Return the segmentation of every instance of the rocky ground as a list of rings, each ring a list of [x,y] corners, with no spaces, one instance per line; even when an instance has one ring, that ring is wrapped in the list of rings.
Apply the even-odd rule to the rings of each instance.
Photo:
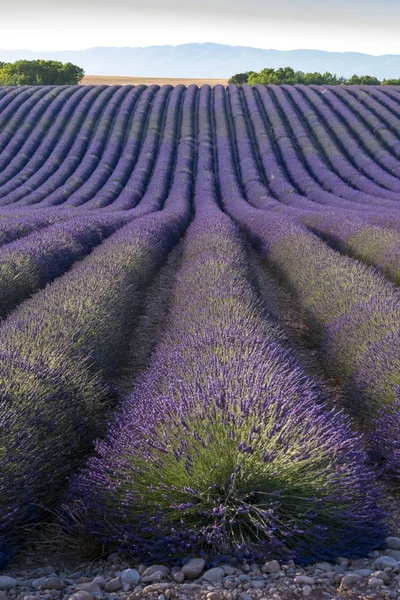
[[[114,553],[103,559],[85,563],[37,566],[38,555],[25,556],[24,564],[12,563],[6,572],[0,574],[0,600],[186,600],[283,600],[307,598],[311,600],[400,599],[400,537],[387,537],[387,550],[373,553],[365,559],[351,560],[339,557],[334,563],[322,562],[303,568],[292,563],[282,564],[275,560],[262,564],[242,564],[238,566],[224,565],[207,569],[202,558],[192,558],[182,567],[170,568],[164,565],[152,565],[134,564]],[[42,564],[46,561],[46,556],[40,556]]]

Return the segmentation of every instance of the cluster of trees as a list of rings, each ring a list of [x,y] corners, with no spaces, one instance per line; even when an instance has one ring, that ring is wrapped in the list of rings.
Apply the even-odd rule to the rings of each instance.
[[[320,85],[400,85],[400,79],[384,79],[382,82],[375,77],[367,75],[360,76],[354,75],[348,79],[344,77],[339,77],[328,72],[322,74],[318,72],[311,73],[307,73],[300,71],[295,71],[290,67],[282,67],[277,69],[269,68],[265,68],[259,72],[249,71],[234,75],[229,79],[229,83],[240,85],[247,82],[249,85],[262,84],[278,84],[276,85],[287,84],[292,85],[296,84],[311,85],[309,84]]]
[[[13,63],[0,62],[0,85],[12,86],[33,85],[77,85],[85,74],[83,69],[71,63],[63,63],[58,61],[46,60],[20,60]]]

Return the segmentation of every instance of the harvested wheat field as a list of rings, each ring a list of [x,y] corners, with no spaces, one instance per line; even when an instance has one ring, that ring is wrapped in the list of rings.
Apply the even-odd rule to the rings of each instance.
[[[147,85],[157,84],[162,85],[168,84],[173,85],[183,84],[187,86],[194,84],[201,86],[207,84],[213,87],[218,84],[228,85],[228,79],[212,79],[190,78],[168,78],[146,77],[111,76],[86,75],[81,82],[82,85],[138,85],[142,84]]]

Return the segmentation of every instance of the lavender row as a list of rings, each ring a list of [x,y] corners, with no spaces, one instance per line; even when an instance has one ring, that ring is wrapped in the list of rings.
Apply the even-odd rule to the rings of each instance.
[[[361,554],[379,544],[383,533],[382,516],[376,505],[377,495],[359,438],[351,430],[348,419],[325,406],[317,383],[307,378],[289,350],[282,343],[283,336],[260,303],[253,284],[247,251],[235,226],[213,205],[211,171],[207,174],[205,154],[198,173],[205,186],[206,199],[199,195],[200,209],[185,238],[182,264],[176,277],[167,326],[148,367],[129,396],[116,410],[105,436],[96,442],[96,454],[79,474],[73,477],[65,513],[99,541],[150,561],[173,562],[192,554],[210,559],[284,557],[306,562],[318,558]],[[202,91],[199,108],[202,115],[207,109],[207,93]],[[208,134],[201,143],[209,144]]]
[[[357,186],[363,185],[368,191],[368,179],[374,181],[373,191],[378,186],[383,188],[381,194],[388,194],[387,190],[398,193],[400,186],[400,182],[398,178],[398,160],[392,155],[386,161],[380,158],[382,154],[386,157],[387,152],[380,142],[378,136],[365,128],[362,138],[355,137],[351,129],[352,122],[357,120],[357,116],[344,111],[346,119],[343,123],[342,110],[336,115],[337,100],[334,93],[328,88],[324,90],[324,94],[319,94],[313,89],[296,88],[295,92],[287,91],[291,96],[297,98],[301,96],[307,99],[306,105],[316,110],[317,115],[322,116],[320,130],[325,130],[326,146],[329,150],[329,157],[337,171],[342,170],[343,174],[348,174]],[[298,109],[303,110],[303,105],[301,100]],[[393,136],[397,144],[400,145],[400,140]],[[364,139],[370,142],[368,146],[363,143]],[[364,105],[360,105],[361,112]]]
[[[139,216],[160,210],[163,206],[168,196],[175,173],[175,165],[180,163],[182,154],[182,148],[184,137],[183,129],[187,120],[187,112],[191,110],[190,93],[186,94],[184,86],[175,86],[171,94],[166,111],[164,129],[157,157],[150,176],[145,183],[143,179],[142,191],[145,190],[141,198],[136,194],[132,194],[136,205],[130,209],[132,202],[127,196],[119,208],[128,208],[135,216]],[[94,199],[86,205],[89,209],[92,205],[101,206],[98,194]],[[119,207],[120,201],[111,203],[107,200],[108,210],[114,210]]]
[[[26,148],[28,148],[31,155],[36,151],[38,143],[58,114],[64,103],[77,90],[68,86],[61,86],[52,89],[36,102],[29,113],[18,126],[9,143],[2,150],[2,154],[0,159],[1,179],[6,180],[4,169],[6,169],[12,177],[13,171],[9,167],[11,166],[18,171],[18,167],[22,167],[24,163],[17,159],[26,158]]]
[[[83,97],[74,95],[72,99],[68,100],[49,130],[46,138],[37,153],[28,162],[23,170],[8,180],[3,181],[0,190],[0,198],[8,197],[8,205],[17,201],[25,195],[27,195],[44,183],[57,171],[67,156],[91,107],[104,90],[105,86],[96,86],[84,93]],[[0,200],[0,204],[7,205],[7,200]],[[75,105],[75,98],[80,101]],[[70,117],[71,108],[73,112]],[[61,126],[59,129],[59,121]]]
[[[389,172],[394,173],[398,177],[400,173],[398,162],[400,155],[400,138],[388,129],[376,115],[361,104],[344,89],[336,90],[332,88],[324,96],[332,109],[348,127],[350,134],[354,136],[374,159],[379,164]]]
[[[22,199],[26,205],[33,204],[41,200],[64,183],[77,167],[81,161],[85,153],[98,119],[115,90],[111,87],[101,86],[96,86],[87,94],[79,104],[69,125],[68,129],[58,141],[52,153],[39,170],[33,174],[27,183],[9,193],[7,187],[5,195],[0,199],[0,205],[16,203]]]
[[[10,88],[7,86],[2,86],[0,93],[0,115],[6,108],[15,98],[23,90],[19,85],[18,88]]]
[[[258,111],[258,123],[263,119],[267,122],[264,128],[264,138],[260,139],[262,153],[265,146],[265,138],[271,137],[270,131],[272,132],[271,149],[262,164],[270,187],[281,201],[299,206],[299,197],[291,195],[296,191],[315,203],[314,207],[318,208],[318,204],[338,206],[344,208],[353,208],[358,207],[363,210],[363,203],[377,204],[377,198],[363,193],[350,187],[328,168],[315,148],[307,151],[304,165],[292,137],[307,139],[308,135],[298,119],[294,120],[300,129],[295,131],[289,129],[281,113],[282,108],[275,103],[272,96],[264,86],[256,86],[253,90],[247,86],[243,86],[247,104]],[[259,136],[258,127],[254,128],[255,136]]]
[[[9,98],[3,98],[0,105],[8,104],[0,115],[0,151],[3,151],[26,117],[40,99],[48,93],[53,88],[39,87],[31,86],[33,87],[23,88],[20,93],[16,93],[10,92],[11,102],[8,102]]]
[[[174,140],[172,145],[168,143],[162,145],[150,182],[142,199],[129,213],[140,216],[174,205],[184,197],[188,203],[192,204],[195,155],[195,128],[194,121],[196,100],[198,90],[197,86],[191,85],[184,94],[179,114],[179,139],[176,138],[176,130],[174,126],[173,131]],[[124,204],[121,208],[129,208],[131,204]]]
[[[12,90],[0,100],[0,105],[9,96],[16,95],[8,105],[4,104],[4,115],[14,103],[19,103],[12,121],[2,129],[6,140],[8,128],[19,123],[21,127],[0,158],[4,169],[0,176],[0,206],[84,206],[88,209],[102,208],[131,209],[145,201],[138,214],[159,208],[165,200],[172,179],[164,171],[170,170],[176,158],[176,132],[180,98],[193,92],[172,88],[116,86],[87,89],[78,86],[74,88],[49,87],[17,94]],[[326,205],[350,209],[369,210],[369,206],[398,210],[398,180],[389,169],[390,165],[379,166],[380,154],[375,157],[370,147],[350,138],[350,130],[328,102],[314,90],[300,86],[295,89],[259,86],[254,88],[230,86],[225,93],[225,102],[229,104],[228,123],[234,162],[241,191],[255,206],[280,210],[279,202],[306,209],[320,208]],[[381,107],[385,118],[394,113],[394,105],[400,106],[388,93],[379,90],[374,92],[385,98],[392,108]],[[330,103],[338,102],[349,119],[352,113],[328,88]],[[155,199],[152,203],[146,189],[155,190]],[[173,144],[168,141],[168,132],[172,132]],[[172,106],[167,120],[169,102]],[[313,130],[311,137],[307,125]],[[46,123],[52,123],[47,131]]]
[[[78,89],[70,87],[57,96],[30,135],[25,140],[25,126],[21,127],[18,133],[24,143],[20,145],[17,151],[13,153],[9,147],[0,157],[0,192],[2,196],[15,189],[30,178],[43,164],[48,159],[65,128],[69,127],[72,116],[84,96],[90,92],[91,87],[82,87]]]
[[[111,86],[107,89],[114,92],[108,100],[98,118],[95,126],[88,131],[88,144],[82,159],[77,167],[63,183],[63,185],[54,191],[46,195],[46,198],[42,201],[42,205],[47,206],[61,204],[77,190],[81,188],[97,168],[103,156],[110,132],[114,126],[118,111],[127,94],[130,89],[123,86]],[[85,119],[82,130],[86,130],[88,124],[87,119]]]
[[[35,215],[19,214],[14,218],[8,218],[4,215],[0,215],[0,246],[8,244],[44,227],[63,219],[63,215]]]
[[[396,380],[400,373],[399,352],[391,351],[398,336],[397,324],[400,317],[399,293],[387,280],[364,265],[333,250],[295,221],[286,217],[279,218],[270,211],[263,211],[251,207],[241,195],[233,162],[223,90],[215,89],[214,115],[216,124],[215,138],[217,150],[220,189],[226,210],[241,226],[254,245],[275,267],[285,277],[303,308],[305,317],[321,350],[321,357],[326,367],[338,379],[348,386],[349,391],[357,400],[363,428],[368,436],[371,452],[383,462],[387,473],[394,478],[400,478],[400,466],[397,453],[392,450],[399,445],[399,437],[393,426],[385,450],[378,444],[373,435],[383,414],[388,420],[398,418]],[[373,358],[379,347],[379,358],[374,366]]]
[[[65,206],[78,206],[85,203],[98,193],[110,179],[114,172],[122,152],[125,154],[124,144],[127,138],[127,128],[133,123],[132,115],[136,116],[136,107],[144,88],[143,86],[132,88],[124,97],[118,108],[113,122],[109,128],[107,140],[100,159],[93,170],[91,170],[89,176],[83,184],[66,199]],[[151,135],[151,120],[149,128],[146,133],[146,143]],[[84,161],[88,160],[85,155]],[[144,115],[141,111],[140,116]]]
[[[42,228],[18,240],[3,247],[0,252],[0,318],[4,318],[7,314],[25,299],[67,271],[77,260],[81,260],[105,239],[127,222],[128,217],[118,214],[99,216],[80,216],[48,227]]]
[[[386,476],[398,481],[400,477],[399,448],[400,441],[398,431],[393,425],[399,418],[398,382],[400,375],[398,322],[400,318],[400,293],[384,278],[364,265],[329,248],[320,240],[292,220],[275,218],[271,215],[249,214],[247,206],[229,208],[261,252],[287,282],[302,307],[305,319],[319,347],[322,361],[330,375],[346,386],[348,401],[347,408],[354,415],[365,434],[372,458],[382,469]],[[381,431],[385,432],[383,444]]]
[[[110,129],[106,146],[102,146],[106,138],[107,126],[99,139],[93,138],[92,143],[95,158],[92,157],[92,151],[89,147],[78,170],[72,177],[70,189],[64,187],[54,195],[47,196],[40,204],[44,206],[59,203],[61,196],[66,198],[65,206],[77,206],[86,202],[93,208],[107,204],[113,203],[113,209],[124,205],[129,209],[137,203],[146,187],[157,152],[161,134],[161,126],[165,109],[172,87],[166,85],[156,94],[159,86],[152,86],[143,93],[143,102],[138,104],[138,114],[134,113],[129,133],[126,135],[126,128],[138,97],[143,91],[142,85],[132,91],[119,108],[114,124]],[[77,186],[75,182],[79,169],[83,174],[83,184]],[[96,148],[100,143],[101,157]],[[146,125],[146,131],[142,130]]]
[[[344,88],[349,95],[353,97],[352,100],[357,99],[358,105],[358,111],[362,112],[366,106],[368,117],[378,117],[380,122],[376,121],[372,129],[373,133],[377,135],[384,141],[387,136],[390,136],[388,140],[390,147],[390,140],[394,142],[393,134],[399,138],[400,134],[400,126],[399,122],[400,110],[400,105],[380,91],[380,88],[374,88],[369,95],[362,87],[354,86]]]
[[[93,438],[100,434],[113,394],[112,380],[116,369],[123,362],[132,325],[141,308],[144,290],[160,268],[187,225],[190,209],[185,201],[162,213],[138,219],[122,228],[64,275],[20,305],[0,326],[0,345],[2,390],[0,400],[0,562],[4,564],[17,546],[22,525],[39,519],[48,508],[54,506],[60,496],[67,476],[72,473],[91,446]]]
[[[376,184],[353,167],[346,157],[340,157],[340,152],[331,135],[323,134],[323,127],[309,107],[302,105],[301,95],[296,96],[296,103],[301,107],[301,115],[289,100],[283,90],[276,86],[272,90],[268,90],[270,94],[274,96],[297,143],[303,159],[312,175],[324,187],[333,193],[356,202],[365,202],[375,204],[384,202],[390,205],[396,202],[396,194]],[[313,120],[309,123],[310,131],[306,129],[303,116],[307,123],[307,115],[311,113]],[[318,143],[317,145],[310,135],[311,130]]]
[[[267,120],[271,113],[264,116],[257,96],[250,86],[243,86],[240,90],[234,85],[228,87],[231,114],[234,126],[234,132],[239,160],[238,166],[243,184],[243,189],[247,199],[253,206],[265,209],[280,210],[280,203],[298,208],[313,210],[323,209],[322,201],[332,204],[338,204],[346,206],[346,201],[321,189],[318,195],[318,201],[314,201],[316,197],[311,193],[310,198],[301,194],[293,184],[291,179],[292,171],[286,172],[279,159],[279,151],[276,145],[277,143],[283,156],[287,156],[288,149],[285,145],[278,131],[275,131],[275,138],[271,135]],[[305,193],[311,192],[310,177],[307,173],[306,185],[299,191]],[[353,203],[347,202],[353,209]]]
[[[348,216],[335,211],[331,213],[309,213],[299,217],[299,220],[315,233],[319,235],[333,247],[343,253],[356,258],[369,265],[373,266],[396,284],[400,286],[400,243],[399,218],[396,223],[397,230],[381,227],[373,223],[373,219],[364,218],[360,215],[354,214]]]
[[[173,88],[167,84],[161,88],[156,94],[153,100],[146,131],[140,151],[137,156],[136,163],[130,171],[123,187],[117,197],[112,200],[112,208],[132,208],[139,202],[145,191],[152,173],[157,156],[161,138],[163,131],[164,119]],[[119,168],[119,164],[114,175],[118,178]],[[92,201],[97,204],[98,200],[96,196]],[[108,198],[107,194],[103,197]]]
[[[129,126],[125,132],[125,138],[117,151],[119,155],[114,169],[107,181],[90,199],[85,202],[84,208],[90,210],[108,206],[114,211],[113,204],[123,193],[125,188],[132,180],[132,176],[134,172],[145,180],[145,176],[143,168],[144,160],[151,162],[154,158],[153,153],[149,153],[151,144],[156,145],[160,134],[158,128],[164,114],[164,110],[168,110],[170,104],[167,97],[170,92],[169,86],[163,91],[156,86],[150,86],[144,90],[138,102],[134,113],[129,122]],[[147,140],[146,132],[153,128],[156,129],[151,136],[152,141]],[[171,95],[171,101],[174,105],[175,91]]]

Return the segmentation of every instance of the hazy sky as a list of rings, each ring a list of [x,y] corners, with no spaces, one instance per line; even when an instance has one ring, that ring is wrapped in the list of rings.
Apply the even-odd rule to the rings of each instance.
[[[83,49],[95,46],[144,46],[164,44],[176,45],[191,42],[212,42],[280,50],[304,48],[338,51],[358,51],[376,55],[389,53],[400,54],[400,0],[102,0],[0,0],[0,48],[9,49],[21,48],[32,50],[64,50]]]

